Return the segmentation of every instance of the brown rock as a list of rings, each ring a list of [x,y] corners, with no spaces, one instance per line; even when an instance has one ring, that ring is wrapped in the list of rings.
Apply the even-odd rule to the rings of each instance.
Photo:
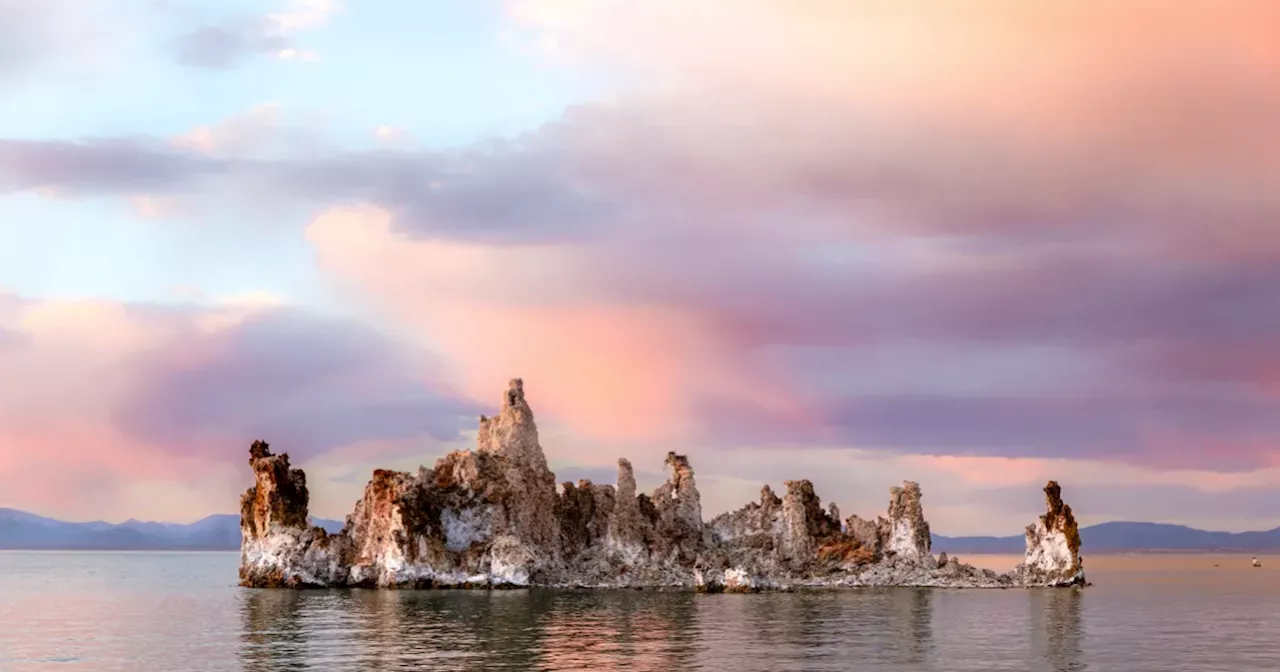
[[[341,539],[331,539],[323,529],[309,525],[309,498],[304,471],[291,468],[288,454],[273,455],[265,441],[255,441],[250,448],[250,462],[256,481],[241,497],[241,523],[242,539],[240,577],[241,585],[264,587],[300,587],[328,585],[334,581],[344,547]]]
[[[641,500],[637,495],[632,463],[625,459],[619,459],[615,501],[613,514],[609,519],[606,544],[610,553],[626,564],[639,564],[647,554],[645,539],[649,536],[650,516],[643,512]]]
[[[905,481],[901,487],[896,486],[890,489],[890,500],[885,537],[884,552],[902,559],[921,561],[931,557],[931,536],[928,524],[925,520],[921,503],[922,494],[918,483]]]
[[[653,531],[652,551],[665,558],[674,554],[673,559],[679,562],[692,562],[703,548],[703,525],[700,498],[694,479],[694,472],[685,456],[669,452],[665,462],[669,472],[666,482],[656,489],[651,499],[656,513],[656,524]]]
[[[1083,569],[1083,562],[1079,554],[1081,543],[1078,526],[1070,507],[1061,499],[1061,488],[1057,482],[1049,481],[1044,489],[1046,500],[1046,513],[1026,529],[1026,550],[1024,561],[1016,571],[1026,585],[1063,586],[1085,585],[1087,581]]]
[[[558,528],[554,515],[557,500],[555,476],[548,468],[544,454],[538,440],[538,434],[532,411],[525,399],[522,379],[509,380],[501,413],[496,417],[482,420],[478,434],[478,452],[500,456],[506,459],[506,486],[511,495],[507,522],[512,534],[539,548],[549,549],[555,544]]]
[[[881,554],[886,538],[882,532],[887,526],[887,521],[882,517],[875,521],[865,520],[856,515],[851,515],[846,521],[845,527],[846,533],[856,540],[860,546],[866,549],[877,557]]]

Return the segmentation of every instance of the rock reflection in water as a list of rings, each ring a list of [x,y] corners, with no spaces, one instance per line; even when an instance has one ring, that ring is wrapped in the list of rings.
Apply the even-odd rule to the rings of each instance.
[[[881,672],[1103,672],[1134,670],[1173,672],[1274,672],[1280,669],[1280,653],[1271,634],[1280,626],[1280,571],[1214,569],[1240,558],[1146,556],[1093,558],[1096,586],[1087,590],[948,590],[876,589],[783,594],[697,595],[693,593],[521,591],[502,592],[396,591],[255,591],[234,587],[224,579],[240,560],[237,554],[0,553],[0,670],[18,672],[365,672],[371,670],[599,670],[626,669],[719,672],[875,670]]]
[[[1082,603],[1085,597],[1080,590],[1056,590],[1038,592],[1031,595],[1031,633],[1033,654],[1047,663],[1048,667],[1056,672],[1076,672],[1089,669],[1083,661],[1083,642]]]
[[[692,669],[725,670],[740,672],[799,669],[816,671],[858,669],[917,671],[931,668],[934,651],[932,591],[925,589],[868,589],[855,591],[823,591],[752,595],[698,595],[699,629],[694,648],[697,657]]]
[[[697,637],[697,595],[690,593],[663,593],[518,590],[483,592],[461,591],[352,591],[246,591],[241,602],[243,637],[240,660],[246,672],[271,672],[312,668],[327,670],[470,670],[589,669],[668,670],[691,669]]]
[[[933,650],[933,617],[932,604],[933,590],[917,588],[889,591],[893,599],[893,622],[887,625],[894,634],[891,640],[896,646],[895,663],[910,665],[924,665],[928,660]]]
[[[995,649],[1019,659],[1036,661],[1035,669],[1075,672],[1087,669],[1083,661],[1082,592],[1073,590],[981,593],[903,588],[745,595],[680,592],[519,590],[509,591],[246,591],[241,594],[241,668],[247,672],[362,670],[709,670],[739,672],[800,669],[818,672],[864,668],[890,671],[1027,669],[991,660]],[[1030,606],[1030,619],[1005,623],[999,615],[1022,599]]]
[[[307,666],[305,651],[308,633],[304,630],[300,612],[306,596],[290,591],[252,591],[243,594],[242,607],[243,633],[241,647],[242,659],[246,672],[267,672],[284,669],[306,670]]]
[[[543,616],[542,640],[538,645],[540,669],[569,670],[644,670],[659,671],[693,669],[697,639],[697,595],[690,593],[643,593],[627,591],[594,592],[581,591],[554,594],[550,609]]]

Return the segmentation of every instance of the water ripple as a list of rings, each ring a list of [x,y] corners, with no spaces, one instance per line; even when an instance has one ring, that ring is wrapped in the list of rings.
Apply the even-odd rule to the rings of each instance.
[[[1085,591],[976,591],[892,589],[759,595],[706,595],[625,591],[258,591],[234,587],[236,554],[120,553],[0,553],[0,671],[191,671],[536,670],[700,670],[734,672],[784,670],[993,671],[1116,672],[1153,671],[1280,670],[1280,651],[1269,635],[1280,622],[1274,603],[1280,595],[1280,572],[1245,569],[1245,559],[1208,557],[1090,558],[1095,587]]]

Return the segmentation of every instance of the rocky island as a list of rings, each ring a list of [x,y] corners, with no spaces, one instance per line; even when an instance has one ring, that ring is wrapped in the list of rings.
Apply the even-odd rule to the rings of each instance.
[[[996,588],[1086,585],[1076,522],[1055,481],[1046,485],[1047,512],[1026,529],[1026,558],[1012,573],[1000,574],[932,554],[930,530],[924,518],[919,485],[911,482],[891,488],[888,514],[869,521],[854,515],[843,521],[834,503],[825,509],[809,480],[787,481],[781,497],[765,485],[759,501],[704,522],[694,471],[685,455],[667,454],[667,480],[651,494],[638,494],[631,464],[620,458],[616,485],[564,482],[559,488],[545,458],[521,379],[510,380],[499,416],[480,419],[476,450],[456,451],[413,473],[377,470],[339,534],[308,525],[309,495],[303,470],[291,468],[288,454],[273,455],[266,442],[256,441],[249,450],[256,483],[241,497],[241,586],[269,588],[342,587],[432,588],[579,587],[683,588],[709,592],[747,592],[805,587],[906,586]]]

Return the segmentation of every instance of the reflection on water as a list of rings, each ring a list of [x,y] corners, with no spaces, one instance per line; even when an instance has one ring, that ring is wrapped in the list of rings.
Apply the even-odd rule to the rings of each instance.
[[[307,668],[304,652],[304,647],[307,637],[300,615],[303,595],[292,591],[252,591],[242,595],[243,644],[241,648],[244,658],[244,669],[248,672],[264,672],[277,669],[292,669],[303,670]]]
[[[1085,598],[1084,591],[1070,590],[1036,591],[1031,595],[1031,630],[1032,648],[1035,656],[1056,672],[1075,672],[1088,669],[1083,659],[1083,638],[1082,603]]]
[[[918,589],[764,595],[700,595],[683,592],[500,591],[490,592],[434,591],[241,591],[240,602],[243,633],[240,649],[242,668],[248,672],[313,669],[564,670],[685,670],[846,669],[851,657],[880,669],[922,670],[936,662],[932,605],[934,591]]]
[[[378,670],[701,670],[724,672],[883,670],[894,672],[982,672],[1156,670],[1176,672],[1279,670],[1280,650],[1269,635],[1280,627],[1280,568],[1280,561],[1236,571],[1228,558],[1091,558],[1094,587],[1087,590],[969,590],[883,589],[750,595],[707,595],[626,591],[266,591],[235,588],[235,554],[0,554],[0,669],[5,672],[294,671],[324,672]]]
[[[240,600],[243,634],[240,652],[243,669],[249,672],[308,669],[432,669],[451,670],[532,669],[655,670],[694,669],[697,633],[697,596],[690,593],[515,591],[474,592],[454,591],[323,591],[305,592],[244,590]]]
[[[891,639],[900,647],[900,663],[907,664],[922,665],[930,659],[933,650],[931,598],[933,594],[933,590],[916,588],[890,591],[893,596],[895,618],[893,619],[894,635]]]

